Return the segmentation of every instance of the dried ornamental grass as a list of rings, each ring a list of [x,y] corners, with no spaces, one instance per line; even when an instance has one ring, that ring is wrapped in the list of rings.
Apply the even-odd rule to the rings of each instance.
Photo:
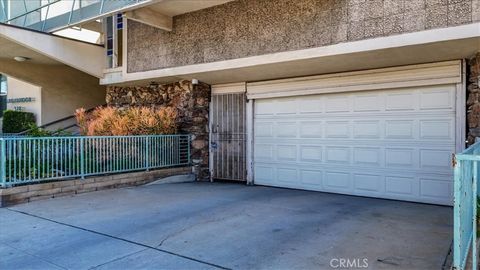
[[[175,134],[177,131],[177,113],[176,109],[170,107],[158,109],[154,109],[146,107],[135,107],[121,110],[113,107],[100,107],[87,114],[83,108],[76,110],[76,116],[77,122],[83,135],[94,136],[105,136],[112,135],[116,136],[125,135],[140,135],[163,134]]]

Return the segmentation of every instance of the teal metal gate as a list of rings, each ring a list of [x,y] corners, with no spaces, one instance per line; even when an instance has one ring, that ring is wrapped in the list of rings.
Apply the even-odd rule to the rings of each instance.
[[[477,259],[478,255],[477,246],[477,197],[478,191],[477,186],[479,173],[480,149],[480,142],[477,142],[463,152],[454,156],[453,160],[454,170],[454,235],[453,253],[454,255],[453,269],[465,269],[469,258],[469,254],[471,254],[471,261],[472,269],[477,269]]]

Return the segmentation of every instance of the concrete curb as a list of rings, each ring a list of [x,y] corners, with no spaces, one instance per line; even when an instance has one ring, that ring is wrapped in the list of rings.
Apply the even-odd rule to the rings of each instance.
[[[163,178],[161,178],[153,182],[147,184],[144,186],[157,185],[164,184],[181,183],[195,182],[196,178],[194,174],[185,174],[181,175],[178,175],[170,176]]]

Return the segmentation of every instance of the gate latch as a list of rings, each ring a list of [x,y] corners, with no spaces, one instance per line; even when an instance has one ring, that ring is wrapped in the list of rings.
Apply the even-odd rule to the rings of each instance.
[[[211,142],[211,144],[210,144],[212,149],[217,149],[218,146],[216,142]]]

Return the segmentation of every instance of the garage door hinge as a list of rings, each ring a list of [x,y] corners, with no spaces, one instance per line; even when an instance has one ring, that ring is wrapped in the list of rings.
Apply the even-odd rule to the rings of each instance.
[[[456,158],[454,153],[452,153],[452,167],[455,167],[456,165]]]

